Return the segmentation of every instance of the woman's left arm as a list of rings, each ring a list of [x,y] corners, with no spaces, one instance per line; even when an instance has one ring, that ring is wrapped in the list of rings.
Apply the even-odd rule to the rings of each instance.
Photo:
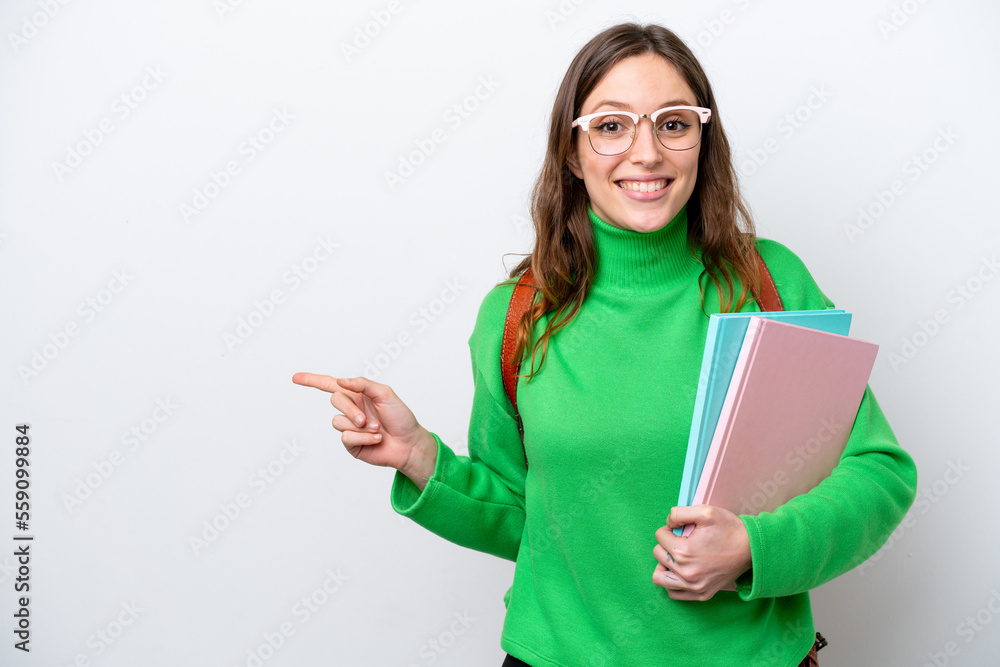
[[[703,506],[671,509],[668,525],[658,531],[655,554],[659,562],[653,582],[666,587],[674,599],[707,599],[735,578],[737,592],[743,600],[791,595],[813,589],[852,569],[873,555],[901,522],[915,499],[917,476],[915,461],[899,444],[870,387],[866,388],[840,462],[829,476],[809,492],[791,499],[773,512],[737,516],[725,510]],[[770,240],[757,244],[778,285],[786,310],[833,308],[833,303],[822,293],[801,261],[785,247]],[[689,538],[674,536],[668,529],[687,523],[699,525]],[[703,538],[695,541],[700,530]]]
[[[841,460],[830,476],[809,492],[791,499],[771,513],[740,517],[747,530],[753,562],[752,568],[737,580],[737,591],[744,600],[795,594],[820,586],[865,561],[880,548],[903,519],[915,499],[917,476],[914,460],[898,443],[869,386],[865,393]]]

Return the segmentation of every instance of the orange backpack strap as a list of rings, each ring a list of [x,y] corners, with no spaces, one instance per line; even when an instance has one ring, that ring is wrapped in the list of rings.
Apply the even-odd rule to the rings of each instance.
[[[523,446],[523,425],[517,407],[516,397],[517,387],[517,375],[520,364],[513,356],[516,339],[517,324],[533,303],[536,288],[532,286],[533,275],[529,267],[521,276],[512,294],[505,323],[501,355],[501,366],[503,382],[508,397],[513,407]],[[756,258],[761,278],[761,287],[760,294],[754,294],[761,311],[783,311],[784,307],[772,277],[763,259],[755,249]],[[527,457],[525,451],[525,461],[527,467]]]
[[[517,335],[517,326],[524,314],[528,311],[535,297],[536,289],[532,284],[533,278],[532,270],[528,268],[521,276],[512,294],[505,322],[501,354],[501,366],[503,383],[507,394],[513,407],[520,436],[523,444],[523,427],[516,401],[517,381],[517,375],[520,365],[520,361],[514,358]],[[525,462],[527,467],[527,458],[525,453]]]
[[[772,311],[784,311],[783,304],[772,277],[763,258],[755,248],[755,253],[761,280],[761,287],[760,294],[755,294],[761,312]]]

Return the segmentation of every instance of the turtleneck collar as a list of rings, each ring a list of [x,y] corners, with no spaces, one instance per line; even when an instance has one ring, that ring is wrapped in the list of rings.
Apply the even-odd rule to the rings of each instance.
[[[700,273],[702,266],[699,260],[691,254],[687,242],[687,221],[686,206],[663,228],[647,233],[619,228],[601,219],[588,204],[588,213],[591,221],[597,264],[592,288],[627,295],[651,294],[664,291],[685,281]]]

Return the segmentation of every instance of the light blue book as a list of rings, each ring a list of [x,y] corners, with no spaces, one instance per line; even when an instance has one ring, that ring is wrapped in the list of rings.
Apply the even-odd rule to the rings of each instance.
[[[689,506],[693,499],[708,453],[747,329],[750,317],[757,316],[846,336],[849,332],[852,315],[841,309],[803,311],[772,311],[756,313],[736,313],[714,314],[710,317],[687,451],[682,476],[678,506]],[[683,526],[673,531],[681,536]]]

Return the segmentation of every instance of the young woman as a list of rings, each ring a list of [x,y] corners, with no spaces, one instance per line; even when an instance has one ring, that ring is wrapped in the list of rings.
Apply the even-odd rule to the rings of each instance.
[[[585,45],[569,67],[554,103],[546,158],[531,198],[536,247],[482,302],[470,341],[475,384],[467,457],[457,455],[435,434],[425,429],[388,386],[362,378],[343,379],[300,373],[292,381],[332,393],[334,424],[350,454],[369,463],[397,468],[390,499],[395,510],[454,543],[516,561],[514,580],[504,599],[507,610],[501,641],[509,665],[544,667],[655,665],[790,667],[815,664],[815,636],[808,591],[860,564],[883,544],[913,502],[917,474],[912,458],[899,446],[870,389],[866,391],[840,463],[828,480],[773,512],[749,517],[711,506],[669,507],[679,490],[709,313],[760,310],[753,296],[760,285],[756,251],[764,258],[786,310],[833,308],[800,260],[782,244],[755,238],[751,216],[743,203],[711,86],[693,54],[673,33],[656,25],[623,24],[604,31]],[[516,279],[530,266],[539,297],[519,323],[516,358],[524,360],[517,396],[524,443],[501,377],[500,355],[505,319]],[[675,536],[671,529],[691,522],[697,526],[689,538]]]

